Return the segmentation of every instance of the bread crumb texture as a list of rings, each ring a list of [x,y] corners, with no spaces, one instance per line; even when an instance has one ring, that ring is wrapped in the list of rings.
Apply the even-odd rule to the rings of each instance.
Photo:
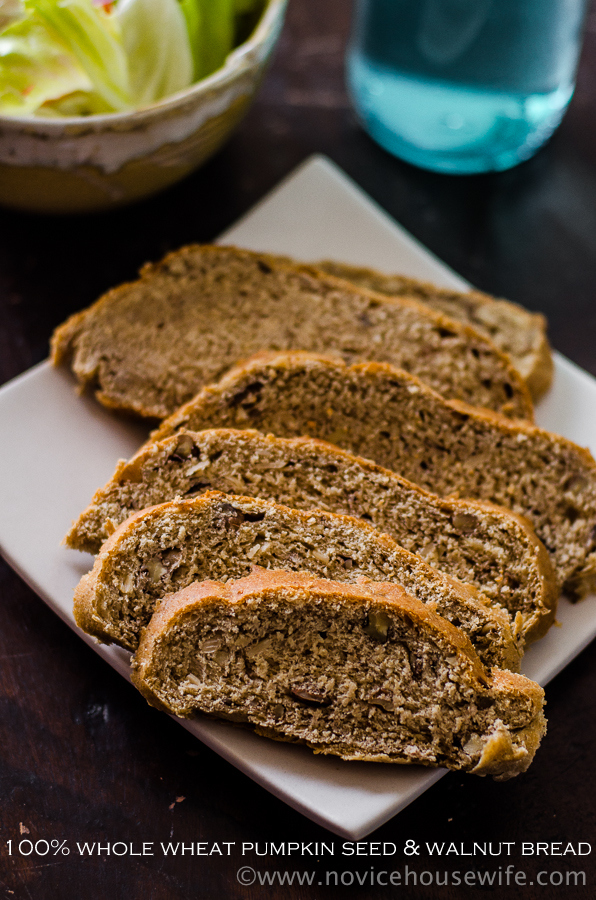
[[[339,360],[314,354],[294,352],[258,356],[228,373],[219,383],[210,386],[159,426],[153,437],[159,441],[183,427],[194,431],[216,427],[252,428],[286,437],[305,435],[329,441],[355,454],[366,457],[440,496],[467,497],[493,502],[528,518],[550,555],[559,582],[571,597],[580,597],[596,584],[596,464],[589,451],[527,422],[513,421],[490,411],[477,409],[457,401],[446,401],[416,378],[387,364],[365,363],[348,366]]]
[[[440,393],[508,414],[532,419],[532,400],[523,379],[506,356],[484,335],[410,298],[384,296],[333,277],[263,255],[231,247],[188,246],[166,257],[161,263],[144,266],[139,280],[113,289],[85,311],[78,313],[57,329],[52,340],[53,363],[69,362],[81,385],[91,387],[104,405],[162,419],[240,360],[262,350],[300,349],[332,353],[349,363],[368,359],[390,362],[419,376]]]
[[[390,296],[405,296],[413,298],[435,310],[472,327],[492,340],[499,349],[508,355],[527,385],[534,400],[538,400],[548,389],[552,382],[554,367],[551,349],[547,337],[547,324],[544,315],[530,312],[517,304],[476,291],[463,292],[439,288],[432,284],[396,274],[389,275],[369,269],[326,260],[316,263],[315,267],[365,288]]]
[[[141,449],[128,463],[120,462],[113,478],[100,490],[66,537],[68,545],[95,554],[117,526],[135,512],[180,497],[188,498],[211,490],[272,500],[293,508],[326,510],[365,519],[409,551],[420,555],[433,567],[481,590],[490,601],[506,610],[521,646],[545,633],[553,619],[557,595],[557,583],[549,557],[528,521],[497,507],[468,500],[444,500],[389,471],[325,442],[305,438],[285,439],[251,430],[214,429],[197,432],[182,431]]]
[[[197,581],[214,580],[225,582],[245,576],[256,563],[264,568],[302,571],[341,582],[354,583],[362,578],[399,584],[421,601],[465,631],[485,664],[517,670],[522,649],[513,637],[509,617],[503,609],[492,607],[476,589],[446,577],[362,520],[326,512],[296,510],[268,501],[210,492],[191,500],[170,502],[138,513],[124,522],[104,545],[90,573],[83,577],[75,593],[75,619],[81,628],[101,639],[133,650],[163,596]]]
[[[151,703],[183,717],[200,712],[250,726],[260,734],[280,740],[304,743],[316,751],[345,759],[441,766],[506,780],[528,768],[545,730],[542,689],[522,676],[496,669],[488,673],[463,635],[397,585],[346,585],[283,572],[256,572],[241,581],[224,585],[204,582],[165,598],[145,633],[134,659],[133,681]]]

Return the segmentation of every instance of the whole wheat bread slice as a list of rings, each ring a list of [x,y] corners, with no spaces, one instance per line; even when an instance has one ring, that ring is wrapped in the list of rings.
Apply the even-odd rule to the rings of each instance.
[[[515,367],[526,383],[534,400],[538,400],[551,386],[553,374],[553,359],[546,332],[547,324],[543,315],[528,311],[518,304],[477,291],[464,292],[440,288],[435,285],[397,274],[386,274],[367,268],[358,267],[330,260],[325,260],[314,264],[317,268],[362,287],[390,296],[402,296],[414,298],[425,305],[471,327],[490,338],[497,347],[509,356]]]
[[[214,429],[195,433],[183,431],[141,449],[128,463],[121,460],[112,479],[99,491],[65,538],[69,546],[95,554],[115,528],[137,511],[179,497],[186,497],[209,490],[270,499],[291,507],[305,509],[319,508],[366,519],[410,552],[417,553],[438,570],[478,587],[491,602],[503,606],[511,616],[514,635],[523,645],[543,635],[553,621],[557,596],[556,579],[547,553],[527,520],[496,506],[465,500],[443,500],[393,473],[327,443],[305,438],[285,439],[252,431]]]
[[[304,353],[284,353],[260,356],[233,370],[217,384],[209,387],[162,424],[153,435],[157,441],[184,427],[194,431],[217,427],[253,428],[287,437],[306,435],[330,441],[360,456],[364,456],[441,496],[465,496],[496,503],[528,517],[549,553],[559,580],[571,596],[579,596],[595,584],[596,572],[596,464],[589,452],[569,441],[526,422],[510,420],[486,410],[480,410],[456,401],[446,401],[413,376],[387,364],[369,363],[349,367],[335,359]]]
[[[190,246],[168,256],[160,263],[143,267],[140,279],[110,291],[88,309],[73,316],[53,333],[52,356],[54,364],[69,362],[81,385],[92,387],[104,405],[162,419],[237,362],[261,350],[298,349],[334,353],[348,362],[369,359],[391,362],[415,373],[444,395],[459,398],[515,416],[532,418],[532,402],[525,383],[506,357],[488,339],[469,328],[408,298],[389,298],[269,257],[234,248],[213,246]]]
[[[186,718],[200,712],[248,725],[263,736],[306,744],[318,753],[331,754],[345,759],[438,766],[506,779],[527,769],[544,732],[543,691],[527,678],[494,668],[489,674],[462,633],[396,585],[348,585],[295,574],[257,570],[243,580],[225,584],[204,581],[164,598],[145,632],[133,662],[132,680],[151,704]]]
[[[325,512],[296,510],[268,501],[210,492],[193,499],[169,502],[138,513],[122,524],[103,546],[90,573],[83,577],[75,593],[74,610],[77,624],[89,634],[134,650],[161,597],[195,581],[236,579],[247,574],[255,563],[267,568],[308,571],[312,574],[354,584],[361,577],[398,583],[466,631],[486,664],[517,669],[521,655],[512,635],[506,612],[490,606],[478,591],[443,575],[362,520]]]

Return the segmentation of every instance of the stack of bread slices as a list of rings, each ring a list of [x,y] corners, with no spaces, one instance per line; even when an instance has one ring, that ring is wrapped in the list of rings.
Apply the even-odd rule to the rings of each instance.
[[[75,592],[75,619],[88,634],[132,650],[133,681],[152,704],[184,717],[204,713],[247,725],[266,736],[348,759],[425,764],[508,778],[528,768],[545,729],[542,689],[518,672],[524,649],[550,628],[561,588],[577,599],[596,579],[596,464],[587,451],[532,424],[532,403],[550,384],[552,364],[542,317],[483,294],[449,292],[403,278],[326,262],[317,267],[230,247],[190,246],[144,268],[138,281],[115,289],[61,326],[53,336],[53,361],[70,364],[82,387],[90,386],[104,405],[158,421],[153,437],[100,488],[65,538],[69,546],[98,555]]]

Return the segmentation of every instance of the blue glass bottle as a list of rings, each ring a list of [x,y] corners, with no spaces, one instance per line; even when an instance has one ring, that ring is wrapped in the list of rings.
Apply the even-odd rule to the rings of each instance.
[[[547,140],[561,120],[573,93],[587,0],[356,0],[353,30],[347,58],[348,86],[357,114],[369,134],[392,154],[427,169],[464,174],[506,169],[529,157]]]

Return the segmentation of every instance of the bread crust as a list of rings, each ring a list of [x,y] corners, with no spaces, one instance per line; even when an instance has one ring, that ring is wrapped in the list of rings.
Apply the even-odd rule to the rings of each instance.
[[[279,546],[266,568],[281,568],[308,570],[312,573],[327,573],[330,565],[339,581],[354,582],[358,576],[369,579],[375,573],[396,583],[403,579],[440,609],[442,616],[453,615],[464,623],[467,619],[478,631],[476,641],[484,658],[508,668],[519,670],[521,647],[513,638],[508,615],[500,608],[492,607],[479,591],[433,569],[420,558],[399,547],[391,538],[354,517],[318,511],[296,510],[268,501],[210,491],[190,500],[175,500],[138,512],[120,525],[103,546],[90,573],[83,577],[74,594],[75,622],[88,633],[104,642],[114,642],[135,651],[140,637],[140,630],[155,610],[157,592],[169,592],[161,580],[152,594],[147,588],[134,601],[140,612],[122,611],[122,604],[129,602],[123,597],[124,566],[130,561],[134,578],[149,557],[153,558],[157,541],[163,552],[189,546],[185,542],[193,527],[213,530],[222,514],[234,520],[233,529],[239,528],[237,521],[242,515],[248,522],[259,521],[258,530],[284,533],[284,555],[281,559]],[[218,550],[213,561],[205,541],[198,543],[192,538],[191,548],[201,547],[201,565],[208,575],[184,575],[187,582],[208,579],[215,566],[223,567],[227,577],[237,577],[238,566],[246,572],[256,560],[236,542],[235,534],[219,530],[216,539]],[[368,554],[346,568],[341,561],[350,546],[353,553]],[[164,543],[162,539],[165,525],[173,535],[183,530],[185,537]],[[305,557],[298,555],[297,534],[309,549]],[[258,560],[263,566],[269,558],[260,555]],[[320,558],[322,547],[330,558]]]
[[[409,298],[389,298],[323,273],[314,274],[305,267],[284,263],[274,256],[221,246],[189,246],[172,253],[159,263],[143,266],[139,279],[111,290],[85,311],[77,313],[56,330],[50,344],[53,364],[70,364],[82,388],[91,387],[102,404],[150,418],[164,418],[200,389],[236,362],[260,349],[284,346],[331,352],[347,359],[388,358],[406,364],[447,393],[500,409],[505,414],[533,418],[533,406],[527,386],[508,358],[484,335]],[[213,287],[201,306],[204,279],[225,277],[234,268],[239,284]],[[241,297],[249,272],[253,301]],[[268,276],[277,280],[269,290]],[[221,305],[215,309],[218,289]],[[282,311],[278,299],[287,300]],[[320,327],[312,327],[316,317]]]
[[[150,655],[151,650],[162,631],[175,625],[177,621],[194,609],[209,603],[214,599],[220,599],[231,605],[238,605],[249,602],[255,595],[278,588],[282,590],[297,588],[318,593],[330,599],[339,599],[355,603],[372,596],[386,601],[387,606],[398,606],[419,624],[428,624],[447,637],[458,651],[464,653],[472,663],[475,679],[487,684],[488,675],[469,639],[464,633],[419,600],[412,596],[399,584],[364,582],[357,584],[348,584],[315,577],[304,572],[290,572],[283,570],[271,570],[253,565],[251,574],[239,580],[224,583],[212,581],[195,582],[181,591],[166,595],[158,606],[142,636],[133,660],[133,670],[140,674]],[[525,682],[525,676],[518,676]]]
[[[492,340],[510,359],[526,383],[535,402],[543,396],[551,385],[554,371],[552,353],[547,336],[547,323],[543,314],[530,312],[518,304],[474,290],[466,292],[444,289],[430,283],[397,274],[385,274],[369,268],[355,266],[330,260],[323,260],[311,266],[313,270],[319,269],[369,289],[392,296],[409,296],[459,321],[466,322]]]
[[[94,613],[94,583],[93,572],[89,572],[82,577],[75,591],[73,602],[73,612],[75,621],[79,628],[88,634],[96,638],[103,643],[109,643],[110,639],[108,635],[104,632],[101,622]]]
[[[522,610],[522,621],[517,623],[516,633],[526,645],[544,635],[554,620],[558,591],[557,580],[547,552],[527,519],[487,502],[443,499],[369,461],[318,439],[304,438],[283,439],[254,430],[214,429],[196,433],[186,431],[141,448],[129,462],[120,461],[112,479],[98,491],[64,540],[69,546],[96,554],[109,533],[134,511],[170,500],[194,488],[175,480],[177,471],[186,467],[191,472],[197,469],[198,484],[210,489],[246,494],[304,509],[322,507],[336,513],[363,516],[412,552],[419,552],[425,543],[436,540],[436,532],[428,533],[428,526],[420,517],[420,509],[440,517],[433,527],[446,528],[463,517],[472,516],[475,527],[470,541],[463,530],[458,537],[469,568],[463,573],[443,550],[428,562],[440,571],[476,585],[491,601],[506,607],[514,621],[518,610]],[[327,491],[316,499],[287,492],[287,482],[268,477],[268,466],[278,466],[279,458],[289,460],[292,474],[302,462],[314,471],[326,471]],[[510,536],[506,552],[501,545],[495,547],[495,560],[502,554],[502,567],[492,575],[505,585],[512,552],[515,556],[517,580],[521,569],[526,579],[526,596],[518,602],[509,596],[509,603],[500,602],[499,586],[488,579],[483,544],[496,544],[504,531]],[[401,499],[403,508],[413,500],[411,540],[405,540],[407,527],[400,528],[404,517],[392,515],[392,505]],[[352,481],[350,489],[344,485],[356,471],[362,478],[367,501],[359,499]],[[238,484],[239,471],[249,476]],[[211,456],[219,460],[208,466]],[[167,480],[170,468],[173,473],[171,482]],[[526,598],[531,589],[531,606]],[[238,463],[230,472],[230,463]]]
[[[373,607],[377,616],[404,617],[416,631],[447,647],[454,673],[457,656],[465,657],[467,677],[481,696],[502,698],[504,711],[510,703],[522,700],[527,709],[522,728],[519,721],[509,724],[497,719],[489,733],[473,738],[469,761],[463,763],[448,759],[446,764],[453,768],[464,768],[478,775],[492,775],[500,780],[512,777],[528,767],[544,733],[545,723],[542,713],[543,691],[526,677],[494,669],[489,672],[483,667],[468,639],[459,631],[397,585],[371,583],[350,585],[314,578],[305,574],[255,569],[248,577],[224,585],[212,581],[193,584],[182,591],[165,597],[143,634],[140,645],[133,659],[132,680],[151,705],[182,715],[193,715],[196,708],[213,713],[208,704],[204,709],[198,699],[186,707],[181,699],[174,708],[168,703],[166,687],[162,687],[157,674],[156,661],[168,653],[168,634],[182,634],[186,622],[193,621],[212,605],[227,607],[232,618],[240,620],[243,607],[251,608],[270,597],[277,603],[282,598],[298,607],[302,601],[315,597],[318,604],[356,609]],[[306,740],[290,728],[283,729],[260,723],[249,716],[249,724],[258,734],[278,740],[306,743],[317,753],[331,753],[344,759],[408,764],[422,761],[415,756],[390,755],[382,751],[364,750],[355,739],[339,741]]]
[[[217,427],[237,427],[241,414],[242,425],[288,437],[299,433],[322,437],[361,455],[366,456],[441,495],[467,496],[498,503],[528,517],[548,550],[556,537],[560,545],[549,550],[559,579],[571,597],[580,597],[596,584],[596,464],[589,451],[560,436],[552,434],[525,420],[511,420],[491,410],[475,408],[460,400],[446,400],[414,376],[385,363],[369,362],[348,366],[340,360],[319,354],[295,351],[257,355],[204,390],[165,421],[152,433],[152,440],[161,440],[182,428],[193,430]],[[482,448],[483,466],[476,464],[471,449],[468,463],[465,457],[449,458],[450,465],[441,467],[439,484],[433,475],[434,465],[440,463],[441,452],[436,453],[436,445],[449,445],[450,433],[457,439],[464,433],[471,446]],[[515,444],[519,464],[510,464],[500,494],[493,493],[488,477],[500,463],[500,444]],[[405,408],[423,410],[424,424],[418,427],[407,421],[408,439],[417,452],[401,450],[402,419],[387,419],[390,399],[403,416]],[[321,398],[310,388],[318,377],[337,390],[329,415]],[[564,540],[554,533],[554,519],[542,513],[542,501],[535,479],[552,492],[551,507]],[[257,402],[232,408],[232,400],[242,396],[243,385],[259,384]],[[522,467],[527,449],[540,445],[545,455],[531,471]],[[431,466],[423,471],[418,465],[418,456],[426,453]],[[266,401],[277,389],[275,416]],[[288,413],[282,419],[280,403],[292,408],[293,424]],[[394,442],[380,440],[386,426]],[[563,483],[567,475],[576,479],[571,487]],[[553,480],[560,470],[561,484],[556,486]],[[569,503],[569,520],[566,509],[553,505]],[[358,414],[348,405],[360,403]],[[427,445],[418,435],[429,434]],[[492,444],[492,458],[488,459],[488,444]],[[526,503],[526,492],[531,490],[531,497]]]

